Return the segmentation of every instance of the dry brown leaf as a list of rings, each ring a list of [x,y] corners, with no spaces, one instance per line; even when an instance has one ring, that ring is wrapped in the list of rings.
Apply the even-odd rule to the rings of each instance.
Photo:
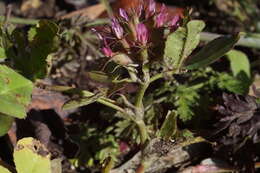
[[[21,6],[21,11],[24,12],[31,9],[31,8],[35,9],[39,8],[42,4],[41,0],[27,0],[23,1],[23,2]]]
[[[93,20],[97,18],[103,13],[104,13],[105,9],[105,6],[102,4],[99,4],[95,5],[85,8],[72,12],[61,17],[61,19],[65,19],[72,18],[73,16],[82,15],[80,16],[85,16],[91,20]]]

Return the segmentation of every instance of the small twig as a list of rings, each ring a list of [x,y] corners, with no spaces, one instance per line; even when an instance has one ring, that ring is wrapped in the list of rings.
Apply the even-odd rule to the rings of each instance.
[[[174,167],[178,167],[193,160],[198,155],[202,156],[206,154],[211,147],[211,144],[207,142],[207,141],[200,137],[196,137],[187,141],[175,143],[174,145],[161,139],[157,138],[152,139],[148,144],[143,151],[143,153],[139,152],[135,154],[132,158],[119,167],[112,170],[111,169],[111,173],[121,173],[125,172],[130,173],[136,173],[142,161],[146,168],[145,173],[152,173],[165,172],[169,168]],[[166,151],[162,152],[161,148],[164,148]],[[157,147],[160,146],[160,148]]]

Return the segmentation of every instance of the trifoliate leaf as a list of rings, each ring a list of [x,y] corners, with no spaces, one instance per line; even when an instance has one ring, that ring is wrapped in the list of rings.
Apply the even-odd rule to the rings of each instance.
[[[199,34],[203,29],[205,27],[205,23],[202,21],[198,20],[194,20],[187,23],[186,27],[180,27],[174,32],[168,36],[166,43],[165,51],[164,56],[164,60],[167,66],[173,69],[179,69],[182,65],[183,61],[188,57],[197,46],[200,40],[200,34]]]

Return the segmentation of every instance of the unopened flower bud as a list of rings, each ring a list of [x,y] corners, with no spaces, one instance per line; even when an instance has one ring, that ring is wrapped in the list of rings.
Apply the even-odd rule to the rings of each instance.
[[[112,57],[113,55],[113,53],[111,49],[109,48],[111,47],[106,46],[102,48],[101,49],[103,53],[106,57]]]
[[[119,10],[119,14],[125,21],[129,21],[129,18],[127,13],[124,9],[120,8]]]
[[[146,18],[147,18],[155,14],[156,10],[156,4],[154,0],[149,0],[148,7],[148,9]]]
[[[122,39],[123,37],[123,31],[124,33],[123,29],[119,23],[117,19],[113,18],[112,21],[112,22],[111,26],[112,30],[118,39]]]
[[[156,17],[155,20],[155,24],[157,28],[164,26],[165,22],[167,21],[168,13],[167,13],[165,5],[162,5],[160,12]]]
[[[136,28],[136,33],[137,41],[143,45],[146,45],[148,41],[148,30],[146,26],[142,23],[141,23],[137,25]]]
[[[113,59],[115,63],[122,65],[128,65],[133,63],[133,62],[129,56],[123,53],[118,54],[114,55],[112,59]]]
[[[180,19],[180,17],[181,16],[178,15],[174,16],[174,18],[169,22],[169,26],[175,28],[178,26],[178,23]]]

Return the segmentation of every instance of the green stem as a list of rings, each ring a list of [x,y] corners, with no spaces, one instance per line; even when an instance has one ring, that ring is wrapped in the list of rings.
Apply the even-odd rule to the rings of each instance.
[[[37,24],[39,20],[33,19],[29,19],[14,17],[10,17],[8,20],[8,22],[16,24],[20,24],[31,25],[35,25]],[[0,16],[0,22],[3,22],[5,20],[5,16]]]
[[[138,127],[140,134],[141,145],[144,145],[146,142],[148,138],[148,135],[146,126],[143,120],[140,120],[136,121],[136,123]]]
[[[151,78],[150,83],[151,81],[151,83],[161,78],[163,78],[163,73],[160,73],[155,75]]]
[[[143,119],[144,117],[144,113],[143,98],[146,90],[149,86],[149,85],[148,81],[147,83],[141,84],[141,87],[138,92],[136,97],[136,101],[135,105],[136,109],[136,117],[139,119],[136,122],[139,129],[141,141],[141,143],[143,146],[146,142],[148,138],[148,134],[147,131],[146,126]]]
[[[107,100],[100,98],[102,99],[98,99],[97,102],[102,104],[113,109],[118,111],[124,114],[126,114],[123,108],[121,108],[121,107],[114,104],[110,102],[106,101]]]
[[[164,77],[164,73],[160,73],[158,74],[157,74],[152,77],[151,76],[150,83],[151,83],[155,81]],[[167,73],[167,75],[172,75],[177,71],[170,71],[165,73]]]
[[[136,97],[135,107],[136,106],[138,108],[143,108],[143,99],[145,92],[149,86],[150,82],[149,66],[146,61],[148,60],[148,54],[147,49],[144,49],[141,53],[141,58],[143,63],[142,68],[143,76],[143,80],[144,82],[139,85],[141,85]]]
[[[116,103],[115,101],[108,98],[102,97],[98,99],[97,98],[97,102],[111,108],[120,112],[126,117],[124,118],[128,118],[134,121],[135,121],[135,120],[132,115],[131,115],[128,113],[121,107],[115,104]],[[88,91],[84,91],[84,96],[85,96],[89,97],[94,95],[94,93]]]
[[[149,70],[149,66],[146,61],[148,60],[148,54],[147,49],[144,49],[141,53],[141,58],[143,62],[142,68],[143,74],[143,81],[140,85],[139,91],[138,92],[136,96],[135,106],[136,108],[136,114],[137,118],[136,122],[139,129],[141,141],[141,143],[143,146],[146,142],[149,136],[148,135],[147,129],[143,119],[144,119],[144,112],[145,112],[143,104],[143,99],[146,91],[150,84],[150,77]]]
[[[149,86],[149,83],[144,83],[143,85],[142,83],[136,97],[136,101],[135,106],[138,108],[142,108],[143,106],[143,98],[146,91]]]
[[[125,116],[127,117],[125,118],[129,118],[134,121],[136,121],[135,120],[132,115],[131,115],[128,113],[121,107],[117,105],[116,106],[116,101],[113,100],[105,97],[101,97],[97,99],[97,102],[111,108],[120,112]],[[44,89],[53,91],[66,92],[71,93],[75,93],[80,92],[76,89],[71,87],[63,86],[50,86],[40,81],[37,81],[35,85],[36,86],[41,88],[44,87]],[[84,91],[80,91],[82,92],[82,96],[87,97],[91,97],[95,95],[95,94],[89,91],[85,90]]]

